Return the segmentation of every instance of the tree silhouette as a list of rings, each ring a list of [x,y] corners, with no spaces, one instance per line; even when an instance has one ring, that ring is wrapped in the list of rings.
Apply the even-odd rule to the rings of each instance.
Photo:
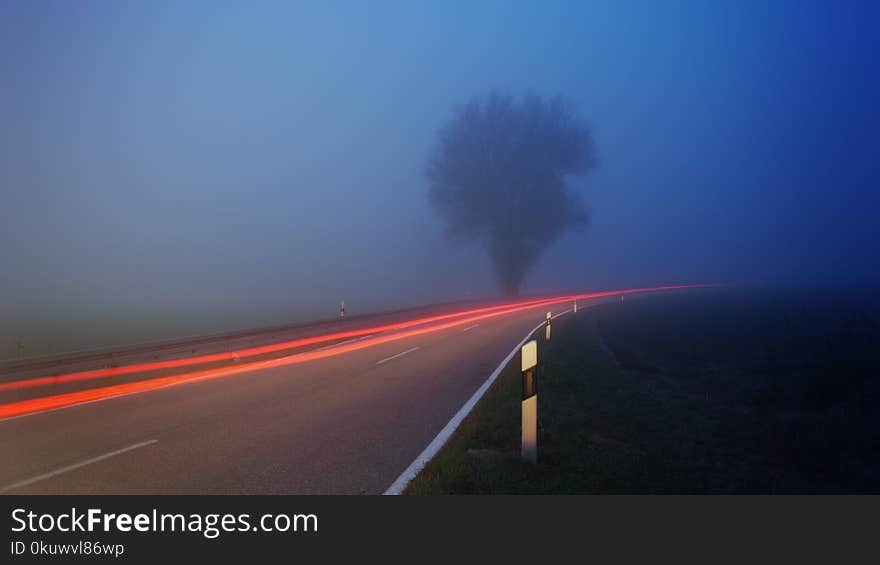
[[[532,95],[517,101],[510,96],[493,92],[483,98],[477,97],[457,109],[452,120],[439,131],[439,139],[426,169],[431,203],[446,222],[449,236],[454,239],[477,240],[485,242],[498,283],[505,294],[517,295],[526,275],[536,262],[543,250],[569,229],[586,225],[590,215],[583,201],[565,184],[568,177],[585,173],[595,166],[595,153],[589,128],[574,116],[572,104],[560,97],[545,99]]]

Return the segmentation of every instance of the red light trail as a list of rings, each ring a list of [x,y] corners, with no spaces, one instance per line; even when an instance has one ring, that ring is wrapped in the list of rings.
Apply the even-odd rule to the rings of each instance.
[[[54,376],[43,377],[0,383],[0,392],[86,380],[99,379],[114,376],[223,361],[235,361],[240,358],[251,357],[330,341],[339,340],[400,329],[411,326],[435,322],[447,319],[486,312],[502,310],[517,304],[522,305],[543,303],[547,299],[520,303],[514,303],[431,316],[362,329],[350,330],[296,339],[262,346],[240,349],[230,352],[215,353],[177,359],[136,364],[119,367],[105,368]]]
[[[0,405],[0,419],[18,416],[187,383],[235,375],[255,370],[296,364],[329,357],[393,341],[425,334],[533,308],[577,300],[646,292],[709,287],[718,285],[679,285],[609,291],[540,299],[461,311],[426,317],[367,328],[314,336],[226,353],[212,354],[105,369],[100,369],[50,377],[44,377],[0,383],[0,391],[13,390],[103,378],[111,376],[193,365],[226,360],[231,361],[236,357],[249,357],[329,341],[369,335],[458,318],[441,324],[372,337],[331,347],[308,351],[266,361],[254,361],[232,366],[200,370],[169,376],[149,378],[144,380],[25,400]]]

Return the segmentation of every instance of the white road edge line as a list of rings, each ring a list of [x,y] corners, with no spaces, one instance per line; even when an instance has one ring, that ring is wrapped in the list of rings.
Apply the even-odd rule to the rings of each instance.
[[[521,342],[517,344],[493,372],[429,444],[403,472],[384,493],[384,495],[400,495],[409,483],[439,451],[445,444],[465,418],[473,409],[485,393],[512,359],[535,332],[546,325],[546,321],[542,321],[523,338]],[[570,309],[551,316],[554,319],[571,311]]]
[[[479,324],[475,324],[473,325],[468,327],[462,330],[461,333],[464,333],[479,326]]]
[[[420,349],[420,345],[412,348],[392,356],[386,358],[376,362],[377,365],[386,363],[387,362],[400,357],[417,350]]]
[[[122,448],[54,470],[35,477],[4,486],[0,488],[0,493],[3,493],[44,480],[51,478],[76,469],[104,460],[129,451],[157,443],[157,439],[151,439]]]

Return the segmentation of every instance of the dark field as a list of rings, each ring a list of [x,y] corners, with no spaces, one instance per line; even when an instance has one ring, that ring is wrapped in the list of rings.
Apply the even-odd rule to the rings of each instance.
[[[515,359],[448,444],[409,487],[412,493],[880,493],[880,411],[880,304],[867,293],[722,290],[646,296],[588,309],[556,320],[551,343],[539,339],[539,463],[535,467],[519,463],[519,358]]]

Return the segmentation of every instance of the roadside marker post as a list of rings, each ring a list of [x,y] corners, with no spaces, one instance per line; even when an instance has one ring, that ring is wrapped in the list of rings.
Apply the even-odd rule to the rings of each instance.
[[[521,348],[522,386],[522,408],[521,431],[521,454],[523,460],[536,464],[537,456],[537,386],[536,377],[537,355],[537,341],[532,339]]]
[[[576,313],[577,311],[578,304],[576,299],[574,302],[573,300],[573,313]]]
[[[552,312],[548,311],[546,315],[545,339],[545,340],[549,341],[551,336],[551,330]]]
[[[340,318],[344,318],[345,316],[345,303],[343,300],[340,305],[340,312],[339,316]]]

